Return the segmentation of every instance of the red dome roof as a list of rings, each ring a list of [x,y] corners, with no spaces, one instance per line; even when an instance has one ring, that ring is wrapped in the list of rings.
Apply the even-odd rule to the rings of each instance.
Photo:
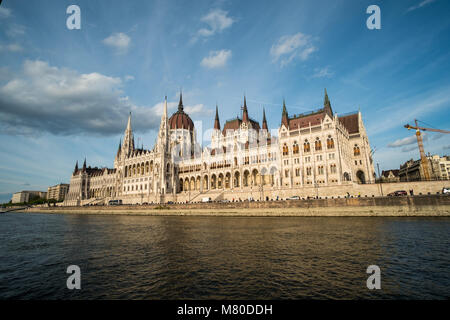
[[[194,126],[193,122],[191,119],[185,112],[181,110],[182,111],[179,110],[170,117],[169,122],[169,128],[172,129],[188,129],[193,132]]]
[[[194,126],[193,122],[191,119],[183,110],[182,95],[180,92],[180,99],[178,107],[178,111],[171,116],[169,120],[169,128],[172,129],[188,129],[193,132]]]

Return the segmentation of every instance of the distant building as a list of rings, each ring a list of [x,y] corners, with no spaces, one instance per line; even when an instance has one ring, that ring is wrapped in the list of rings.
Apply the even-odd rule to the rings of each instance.
[[[432,164],[431,168],[432,174],[431,172],[432,176],[434,175],[437,179],[448,180],[450,176],[450,156],[446,156],[440,157],[439,155],[435,155],[430,158]]]
[[[384,182],[397,182],[400,180],[399,175],[399,169],[391,169],[389,170],[383,170],[381,176],[381,180]]]
[[[49,187],[48,186],[47,196],[47,200],[53,199],[59,202],[64,200],[66,195],[68,192],[69,188],[69,184],[64,184],[62,183],[57,185]]]
[[[12,203],[26,203],[38,198],[46,198],[47,194],[47,192],[41,191],[23,191],[15,193],[14,193],[11,200]]]
[[[450,156],[445,156],[441,157],[438,155],[429,156],[427,158],[429,162],[430,174],[431,179],[436,180],[448,180],[450,176]],[[399,175],[400,181],[415,181],[424,180],[424,170],[420,159],[416,160],[410,159],[400,166]]]

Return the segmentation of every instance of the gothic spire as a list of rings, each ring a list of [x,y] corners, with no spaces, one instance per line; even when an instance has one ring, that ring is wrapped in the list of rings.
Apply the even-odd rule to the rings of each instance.
[[[216,103],[216,112],[214,125],[214,129],[219,130],[220,130],[220,124],[218,112],[218,107]]]
[[[283,99],[283,103],[282,118],[282,124],[283,124],[287,127],[289,127],[289,122],[287,109],[286,108],[285,99]]]
[[[180,89],[180,97],[179,101],[178,110],[179,112],[183,111],[183,107],[182,96],[182,92]]]
[[[163,152],[167,151],[169,146],[169,131],[168,126],[169,126],[167,113],[168,115],[167,106],[167,96],[165,96],[163,112],[163,114],[161,118],[160,127],[158,135],[158,140],[157,142],[158,146],[162,147],[164,151]],[[180,96],[180,101],[181,109],[182,111],[182,105],[181,94]],[[179,109],[180,111],[180,107],[179,105]]]
[[[268,130],[267,122],[265,113],[265,109],[263,107],[263,116],[262,129],[264,130]]]
[[[133,152],[135,147],[134,138],[132,131],[131,120],[131,113],[130,111],[129,115],[126,129],[124,135],[124,140],[123,149],[125,157],[127,157]]]
[[[333,114],[330,101],[329,100],[326,88],[325,87],[324,94],[324,110],[331,118],[333,115]]]
[[[121,141],[120,139],[118,150],[116,156],[117,159],[120,155],[121,151]]]
[[[86,157],[84,160],[82,171],[85,172],[86,170]]]
[[[78,161],[76,161],[76,163],[73,174],[76,174],[78,171]]]
[[[246,102],[246,98],[244,94],[244,101],[243,112],[243,116],[242,121],[244,122],[248,122],[249,120],[248,116],[248,112]]]
[[[165,96],[164,106],[163,113],[163,117],[165,121],[167,117],[167,96]],[[181,111],[183,107],[182,102],[182,97],[180,92],[180,96],[179,109],[181,105]]]
[[[129,131],[131,131],[132,130],[131,125],[131,111],[129,112],[129,116],[128,118],[126,130]]]

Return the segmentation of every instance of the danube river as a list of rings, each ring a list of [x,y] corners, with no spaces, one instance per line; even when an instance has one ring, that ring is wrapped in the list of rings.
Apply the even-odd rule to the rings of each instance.
[[[310,217],[174,217],[9,213],[0,215],[0,299],[307,299],[450,299],[450,218]],[[81,290],[68,290],[66,286],[67,275],[66,270],[69,265],[78,265],[81,270]],[[381,270],[381,290],[369,290],[366,286],[368,265],[378,265]]]

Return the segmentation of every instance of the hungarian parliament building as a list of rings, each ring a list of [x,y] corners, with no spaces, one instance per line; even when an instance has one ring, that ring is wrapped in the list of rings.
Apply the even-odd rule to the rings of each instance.
[[[371,149],[360,111],[342,115],[333,112],[329,98],[325,89],[324,107],[309,113],[290,116],[284,100],[280,112],[280,123],[276,136],[269,131],[264,110],[261,124],[249,116],[245,96],[243,103],[241,116],[227,121],[221,126],[217,105],[210,145],[203,148],[197,141],[197,134],[192,119],[184,110],[181,93],[177,111],[168,118],[166,97],[156,143],[151,151],[135,146],[130,113],[124,134],[114,159],[114,168],[87,167],[86,160],[80,168],[76,163],[64,205],[73,206],[96,204],[107,204],[111,200],[118,200],[124,204],[177,203],[199,202],[205,199],[212,201],[262,201],[284,199],[288,197],[344,196],[348,190],[361,184],[374,183],[375,175]]]

